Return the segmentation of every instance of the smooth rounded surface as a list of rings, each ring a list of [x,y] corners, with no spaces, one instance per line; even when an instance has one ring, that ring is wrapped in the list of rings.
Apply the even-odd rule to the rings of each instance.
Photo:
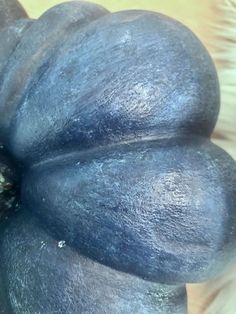
[[[23,184],[23,204],[39,216],[43,226],[56,236],[62,236],[67,242],[86,256],[119,270],[135,274],[152,281],[177,283],[186,282],[198,282],[214,275],[225,263],[224,254],[228,259],[232,253],[236,235],[234,230],[236,201],[235,197],[236,173],[235,163],[227,154],[208,141],[202,139],[188,140],[149,142],[119,146],[111,149],[106,148],[98,152],[92,151],[84,154],[74,154],[64,155],[57,159],[52,159],[31,168]],[[230,234],[229,240],[224,240]]]
[[[5,68],[16,48],[24,34],[27,29],[29,28],[33,21],[29,19],[21,19],[14,22],[9,26],[4,28],[0,31],[0,85],[1,85],[4,78]]]
[[[4,70],[3,76],[0,82],[0,137],[8,147],[13,139],[11,134],[12,126],[22,104],[22,100],[33,87],[30,85],[38,86],[37,77],[45,73],[50,65],[50,61],[53,56],[74,32],[78,32],[92,21],[109,12],[98,5],[85,2],[76,1],[62,4],[54,7],[42,15],[39,19],[35,21],[21,39],[14,52],[9,59],[7,66]],[[27,129],[34,134],[33,128],[33,124],[26,123]]]
[[[184,286],[169,286],[147,282],[134,276],[117,271],[94,262],[72,250],[61,238],[52,238],[39,227],[40,223],[29,214],[22,210],[21,214],[12,221],[4,235],[2,248],[3,256],[1,261],[4,266],[7,279],[5,283],[10,291],[9,298],[13,314],[31,313],[92,314],[128,314],[132,313],[143,314],[162,314],[166,313],[187,314],[186,291]],[[0,292],[2,287],[0,282]],[[60,245],[61,241],[65,244]]]
[[[216,274],[235,256],[236,222],[236,163],[224,152],[210,142],[209,137],[214,127],[219,110],[219,87],[215,68],[209,54],[192,32],[178,22],[160,14],[146,11],[130,11],[110,13],[99,5],[79,1],[62,4],[51,9],[36,21],[21,20],[2,30],[0,43],[9,37],[8,45],[0,47],[0,140],[22,170],[21,212],[1,225],[1,266],[0,299],[9,294],[5,308],[9,306],[14,313],[35,312],[90,313],[186,313],[186,297],[182,283],[205,280]],[[159,282],[180,285],[172,287],[162,286]]]
[[[22,7],[17,0],[0,0],[0,29],[8,25],[18,19],[27,17],[26,13]]]
[[[3,134],[6,133],[7,145],[14,155],[21,160],[33,162],[56,150],[63,148],[72,149],[76,146],[80,150],[123,141],[141,139],[145,137],[167,137],[188,134],[209,136],[215,124],[219,108],[219,90],[216,72],[208,53],[191,31],[178,22],[159,14],[145,11],[131,11],[108,14],[91,19],[81,28],[72,27],[70,14],[64,15],[64,6],[61,6],[61,23],[57,23],[58,17],[54,8],[48,12],[30,28],[29,32],[22,40],[9,64],[9,71],[3,84],[1,93],[2,113],[0,124]],[[64,24],[66,16],[69,21],[69,32]],[[15,79],[20,76],[21,82]],[[56,23],[53,27],[54,16]]]

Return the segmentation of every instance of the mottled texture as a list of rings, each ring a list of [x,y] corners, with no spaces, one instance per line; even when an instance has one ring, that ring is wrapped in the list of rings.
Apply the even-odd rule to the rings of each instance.
[[[42,158],[53,151],[62,149],[83,149],[122,141],[142,139],[144,137],[166,137],[190,134],[209,135],[214,127],[219,108],[219,98],[218,83],[214,66],[206,50],[192,33],[179,23],[156,13],[141,11],[132,11],[109,14],[82,28],[69,27],[66,40],[61,40],[64,33],[57,37],[54,30],[52,16],[55,9],[52,9],[30,28],[17,48],[5,72],[0,97],[1,105],[0,128],[2,134],[7,133],[8,137],[7,144],[15,155],[22,160]],[[62,22],[58,24],[56,18],[56,32],[60,26],[63,30],[63,20],[68,17],[63,11]],[[45,27],[47,36],[43,32]],[[53,35],[53,41],[49,40]]]
[[[0,222],[1,224],[2,219],[7,219],[8,215],[12,213],[12,212],[16,207],[18,203],[19,191],[19,172],[16,167],[12,162],[9,157],[3,149],[3,148],[0,144]]]
[[[10,58],[14,52],[21,39],[25,32],[32,23],[32,21],[28,19],[20,19],[11,24],[11,25],[0,30],[0,78],[3,77],[3,76],[5,72],[5,68]]]
[[[208,278],[216,273],[225,263],[223,256],[235,255],[235,226],[236,222],[235,211],[235,162],[219,148],[208,141],[198,138],[182,139],[143,142],[123,145],[85,153],[68,154],[33,167],[25,178],[22,191],[24,204],[39,216],[45,228],[56,236],[60,236],[73,246],[91,258],[120,270],[135,274],[152,281],[165,282],[197,282]]]
[[[14,20],[26,17],[26,14],[24,10],[17,0],[0,0],[0,29],[7,25],[8,25],[12,22],[14,22]]]
[[[38,20],[33,23],[29,29],[25,32],[23,37],[15,49],[14,53],[8,61],[7,67],[5,67],[0,79],[0,129],[1,133],[0,138],[4,135],[9,138],[7,144],[9,147],[11,140],[11,134],[12,127],[10,126],[13,122],[12,120],[18,110],[19,103],[22,103],[22,99],[28,90],[32,88],[31,84],[38,86],[38,75],[41,76],[40,72],[44,72],[51,67],[48,61],[52,58],[62,45],[69,40],[73,33],[80,33],[85,25],[107,13],[107,11],[99,6],[83,2],[75,1],[77,2],[69,2],[55,7],[48,11]],[[33,119],[30,124],[26,123],[28,132],[34,134],[33,126],[34,122]],[[47,117],[47,121],[50,118],[48,113],[45,112]],[[45,126],[41,125],[42,131]]]
[[[50,313],[73,314],[77,313],[90,314],[128,314],[132,313],[143,314],[161,314],[165,313],[186,314],[186,292],[184,286],[169,286],[151,283],[125,273],[119,272],[95,262],[81,255],[66,245],[60,249],[59,242],[62,238],[52,238],[39,227],[40,223],[23,209],[18,217],[14,218],[4,235],[4,242],[3,246],[4,254],[3,263],[6,273],[9,290],[9,298],[14,310],[14,314]]]
[[[219,87],[215,68],[207,51],[191,32],[178,22],[156,13],[144,11],[128,11],[111,14],[99,6],[83,2],[69,2],[51,9],[36,21],[28,21],[17,37],[8,30],[11,40],[3,52],[7,59],[3,58],[0,76],[0,138],[10,154],[22,168],[21,212],[1,227],[1,260],[4,271],[1,287],[9,296],[9,305],[13,313],[87,313],[110,314],[137,313],[186,314],[185,282],[197,282],[212,277],[235,256],[236,221],[235,200],[236,166],[231,157],[210,142],[209,137],[215,125],[219,109]],[[162,284],[174,284],[169,287]]]

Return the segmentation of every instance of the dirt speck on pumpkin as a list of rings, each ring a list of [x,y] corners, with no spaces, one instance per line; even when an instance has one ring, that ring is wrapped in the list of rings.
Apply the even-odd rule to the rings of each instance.
[[[62,248],[66,246],[66,241],[62,240],[58,242],[58,248]]]

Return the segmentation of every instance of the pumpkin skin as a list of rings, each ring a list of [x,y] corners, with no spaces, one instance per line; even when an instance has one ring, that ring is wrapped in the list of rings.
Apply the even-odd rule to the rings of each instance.
[[[1,226],[1,262],[4,273],[0,286],[8,295],[9,307],[13,313],[172,313],[186,313],[185,283],[205,280],[215,275],[235,256],[235,239],[236,169],[234,160],[209,140],[219,112],[219,89],[216,71],[208,53],[196,37],[180,23],[157,13],[142,11],[128,11],[111,13],[99,6],[83,2],[69,2],[51,9],[37,21],[21,20],[13,23],[20,32],[12,32],[11,43],[2,53],[0,69],[0,138],[11,157],[22,171],[21,194],[21,210]],[[0,42],[12,31],[4,28]],[[58,246],[63,239],[65,247]]]
[[[26,13],[22,7],[18,2],[17,0],[0,0],[0,29],[13,22],[18,19],[26,18],[27,17]]]
[[[5,231],[3,248],[5,259],[5,269],[8,275],[6,280],[10,294],[10,299],[14,313],[82,313],[90,314],[101,313],[129,314],[134,311],[140,314],[145,313],[170,313],[174,310],[177,314],[186,312],[186,292],[184,286],[168,286],[149,282],[135,276],[114,270],[93,261],[80,254],[68,246],[59,249],[58,241],[43,230],[40,222],[30,213],[23,210],[20,214],[12,219],[10,227]]]

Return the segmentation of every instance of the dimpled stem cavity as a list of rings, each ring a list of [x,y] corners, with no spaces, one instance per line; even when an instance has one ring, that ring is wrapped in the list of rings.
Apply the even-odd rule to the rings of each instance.
[[[13,210],[15,209],[18,203],[19,199],[18,200],[19,195],[18,191],[19,187],[18,185],[19,183],[19,179],[18,172],[15,167],[10,160],[8,156],[4,151],[3,153],[3,150],[0,146],[0,221],[7,218],[10,213],[11,216]]]

